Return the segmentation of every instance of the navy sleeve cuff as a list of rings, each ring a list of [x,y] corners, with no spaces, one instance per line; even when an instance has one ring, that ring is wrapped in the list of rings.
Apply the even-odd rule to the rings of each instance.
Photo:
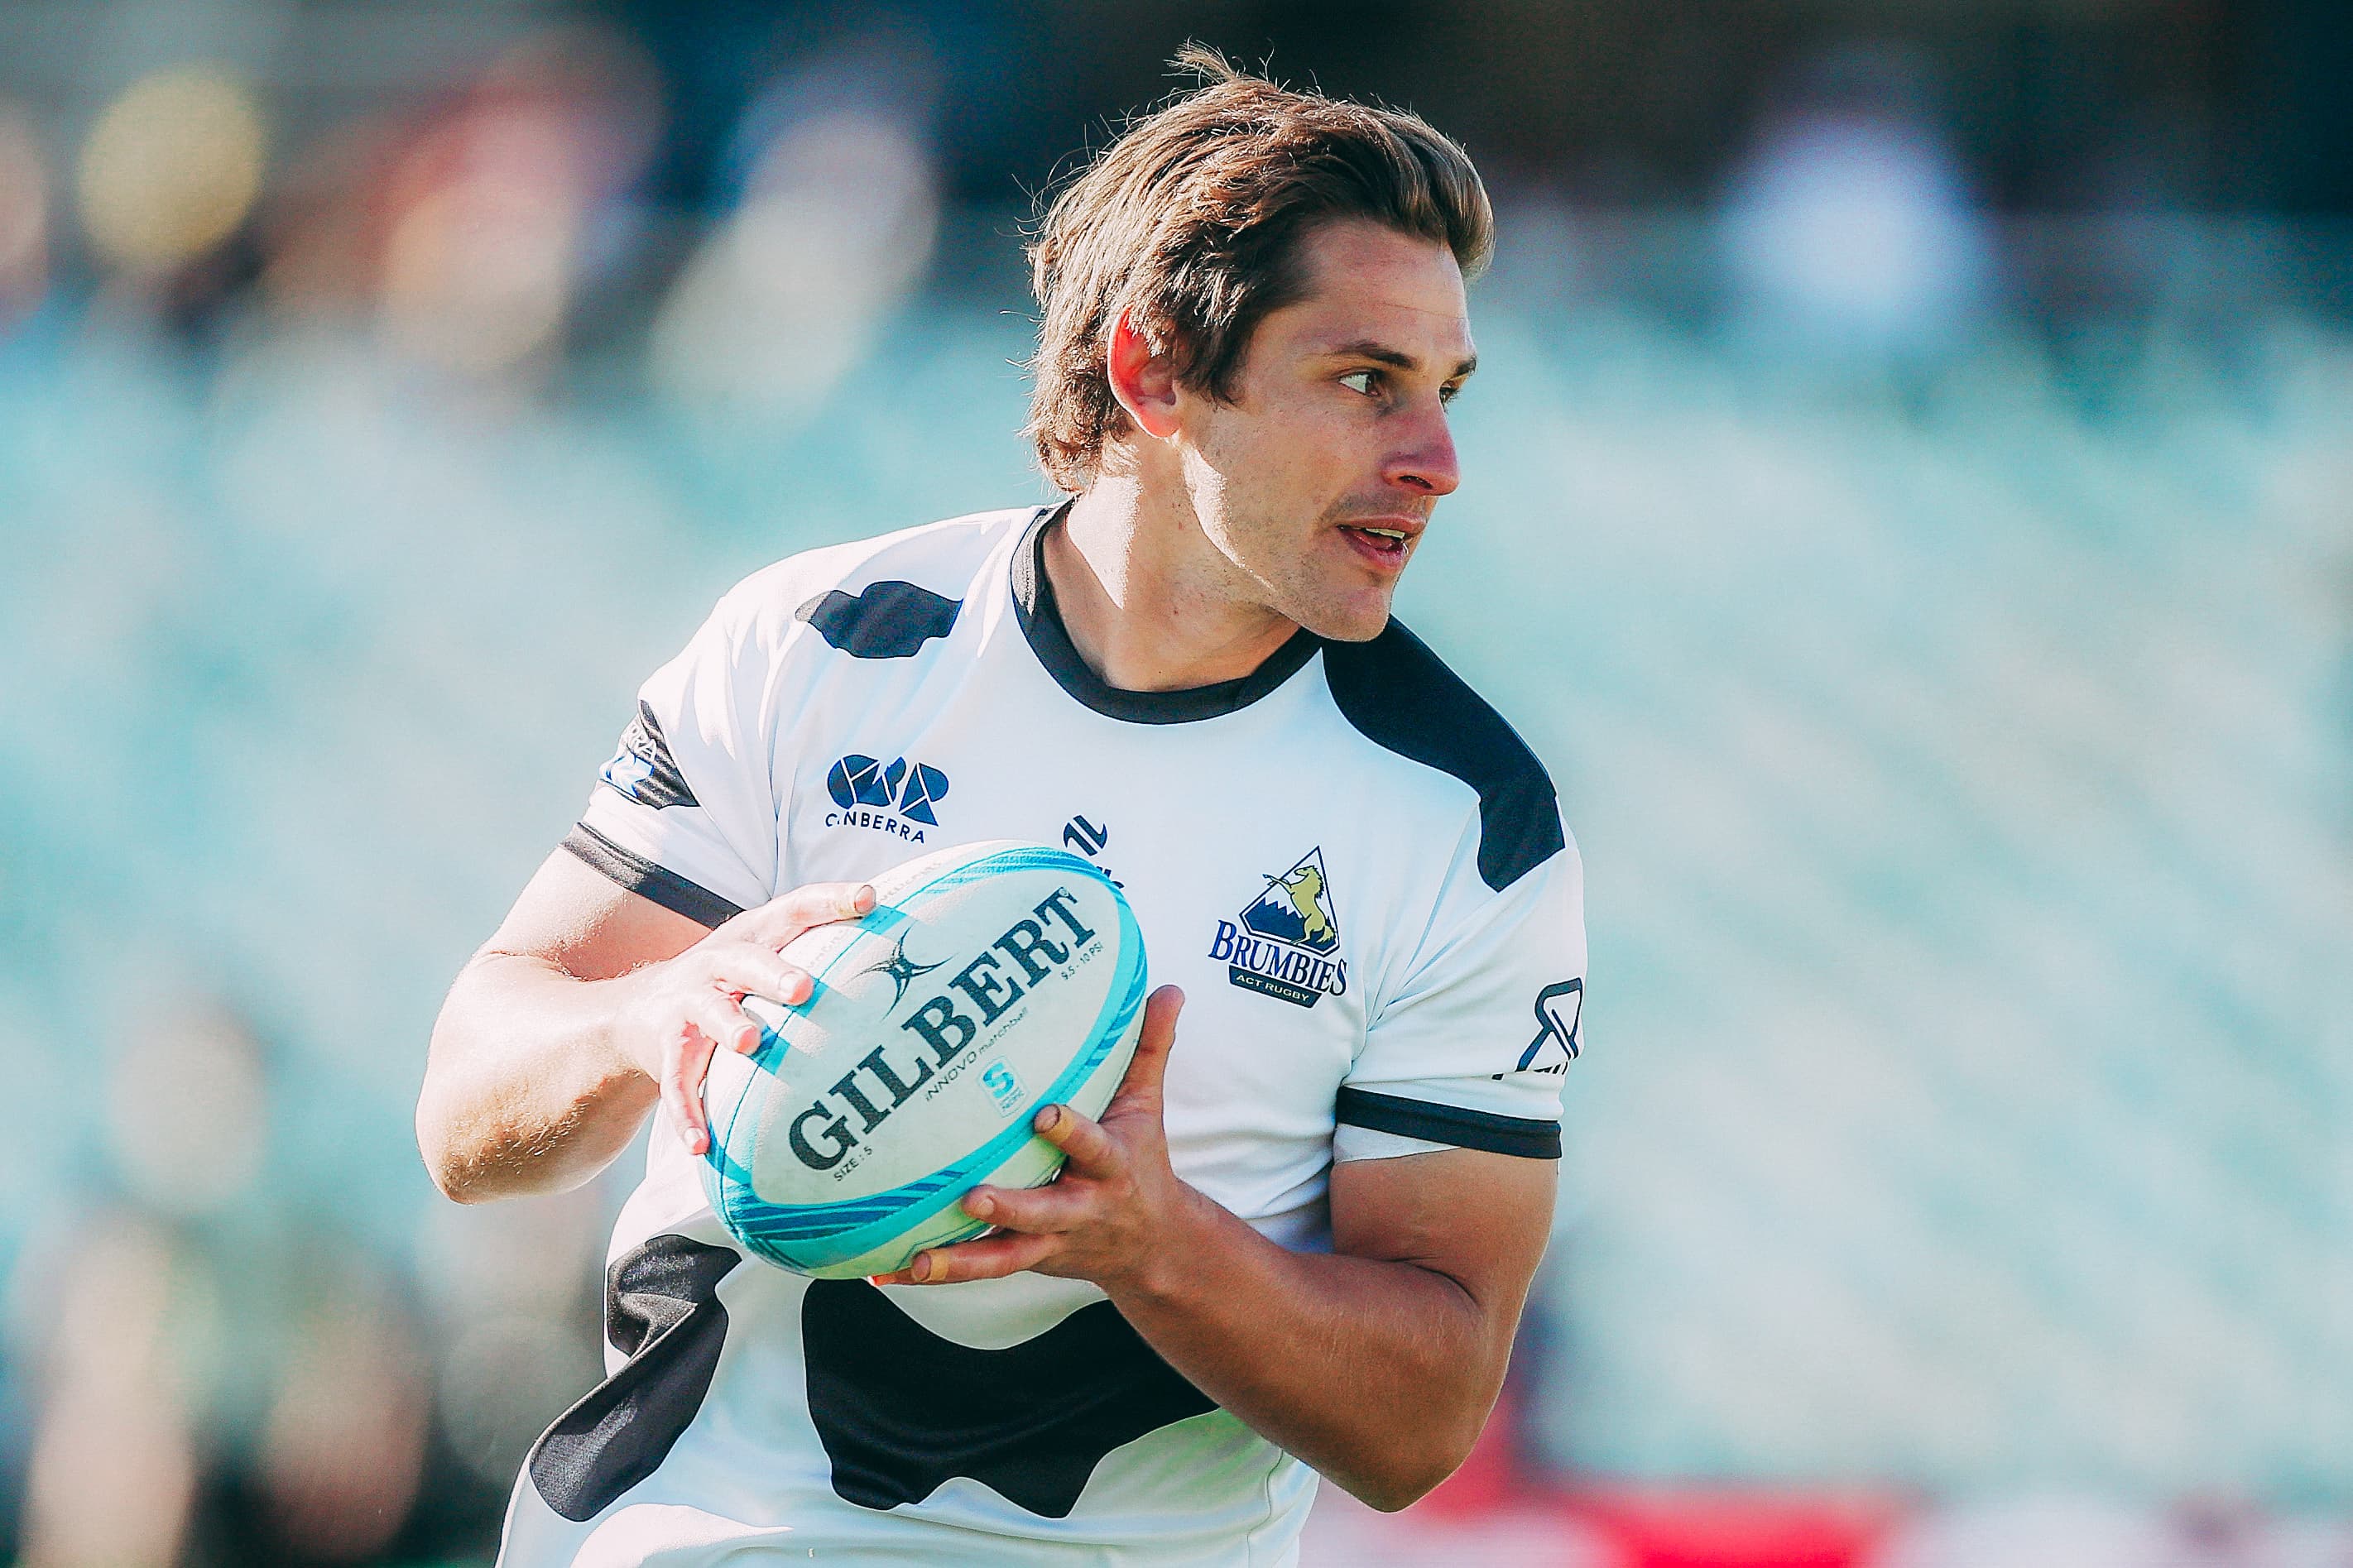
[[[563,842],[562,847],[624,889],[709,928],[715,928],[742,910],[741,907],[618,844],[585,823],[579,823]]]
[[[1558,1160],[1563,1152],[1558,1121],[1514,1117],[1342,1087],[1338,1092],[1335,1113],[1340,1123],[1449,1145],[1522,1157]]]

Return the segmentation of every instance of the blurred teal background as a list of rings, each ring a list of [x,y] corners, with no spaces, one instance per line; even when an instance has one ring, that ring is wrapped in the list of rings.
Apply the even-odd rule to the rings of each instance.
[[[1587,862],[1592,961],[1587,1051],[1569,1079],[1562,1214],[1498,1432],[1505,1492],[1390,1529],[1336,1513],[1313,1561],[1595,1563],[2346,1563],[2353,1482],[2353,226],[2306,156],[2336,122],[2212,40],[2336,37],[2296,6],[2173,13],[2208,97],[2147,95],[2158,131],[2055,174],[2003,163],[1966,31],[1858,5],[1776,31],[1751,94],[1655,132],[1502,139],[1500,263],[1472,296],[1482,371],[1457,406],[1465,474],[1409,575],[1399,608],[1549,761]],[[483,1561],[522,1447],[596,1376],[598,1259],[629,1165],[571,1198],[459,1211],[433,1194],[408,1125],[439,992],[572,820],[649,672],[736,577],[792,550],[1044,496],[1018,438],[1029,337],[1013,181],[1084,138],[995,73],[1037,42],[1012,24],[839,7],[770,49],[744,91],[697,96],[682,36],[622,7],[417,8],[372,78],[354,6],[119,7],[87,45],[45,7],[1,8],[0,464],[0,1535],[29,1563]],[[1690,1558],[1528,1502],[1587,1490],[1873,1499],[1875,1523],[1788,1556],[1753,1540]],[[1200,32],[1310,74],[1332,27],[1277,6]],[[2088,59],[2141,37],[2028,5],[1983,12],[1988,37],[2042,26]],[[1324,79],[1418,102],[1414,75],[1361,46]],[[2265,149],[2271,186],[2232,188],[2198,132]],[[1102,94],[1139,92],[1093,34]]]

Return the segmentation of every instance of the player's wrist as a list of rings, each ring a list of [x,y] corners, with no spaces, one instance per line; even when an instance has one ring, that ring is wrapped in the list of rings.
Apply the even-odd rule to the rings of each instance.
[[[1108,1295],[1133,1304],[1179,1310],[1198,1294],[1218,1272],[1215,1262],[1232,1240],[1226,1227],[1235,1217],[1196,1188],[1172,1177],[1172,1196],[1147,1233],[1147,1237],[1132,1266],[1114,1279],[1103,1282]]]
[[[661,1029],[655,1012],[655,993],[663,965],[656,963],[595,984],[602,991],[605,1045],[614,1076],[654,1085],[659,1082],[661,1061]]]

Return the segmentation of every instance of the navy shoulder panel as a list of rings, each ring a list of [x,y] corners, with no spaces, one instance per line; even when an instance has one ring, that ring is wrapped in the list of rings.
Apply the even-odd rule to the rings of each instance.
[[[859,658],[882,659],[913,657],[928,639],[946,637],[954,627],[962,603],[905,581],[892,579],[874,582],[854,596],[835,588],[803,604],[795,616],[813,626],[832,647]]]
[[[1566,847],[1555,788],[1540,762],[1507,722],[1400,623],[1393,619],[1379,636],[1366,643],[1324,642],[1325,675],[1336,706],[1356,731],[1388,751],[1451,774],[1477,791],[1481,817],[1480,873],[1490,888],[1501,891]]]

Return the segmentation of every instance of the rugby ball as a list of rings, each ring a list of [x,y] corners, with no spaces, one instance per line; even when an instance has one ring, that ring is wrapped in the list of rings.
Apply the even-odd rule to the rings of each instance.
[[[1053,1179],[1064,1156],[1030,1130],[1031,1116],[1050,1102],[1100,1115],[1124,1076],[1140,1031],[1146,984],[1142,933],[1121,891],[1091,864],[1058,847],[992,840],[938,851],[873,879],[877,907],[863,919],[816,928],[785,948],[783,956],[815,977],[813,995],[794,1007],[745,1000],[764,1036],[754,1053],[716,1052],[702,1093],[712,1140],[702,1169],[706,1192],[722,1224],[754,1257],[804,1275],[846,1279],[897,1271],[923,1249],[976,1237],[987,1226],[965,1214],[958,1202],[975,1185],[1034,1186]]]

